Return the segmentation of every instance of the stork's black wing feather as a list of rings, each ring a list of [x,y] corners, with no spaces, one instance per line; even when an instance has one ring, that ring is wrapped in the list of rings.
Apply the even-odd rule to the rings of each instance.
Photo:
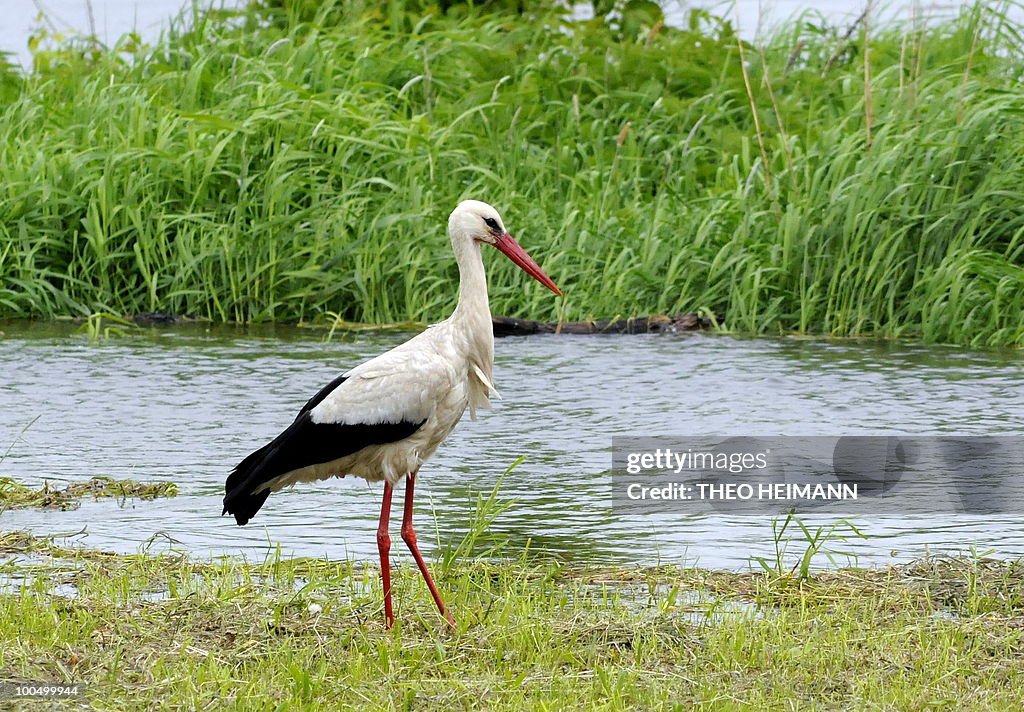
[[[272,441],[249,455],[236,466],[226,480],[223,514],[232,513],[240,526],[246,524],[262,506],[270,494],[269,488],[256,492],[263,485],[281,476],[305,467],[330,462],[354,453],[368,446],[384,444],[404,439],[417,431],[425,421],[415,422],[402,421],[395,423],[351,424],[313,423],[310,411],[346,379],[343,375],[329,384],[305,404],[292,424]]]

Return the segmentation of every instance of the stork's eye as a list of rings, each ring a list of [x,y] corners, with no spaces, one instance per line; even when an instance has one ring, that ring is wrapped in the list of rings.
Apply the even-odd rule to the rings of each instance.
[[[499,225],[495,219],[490,217],[483,218],[485,223],[492,231],[496,232],[500,231]]]

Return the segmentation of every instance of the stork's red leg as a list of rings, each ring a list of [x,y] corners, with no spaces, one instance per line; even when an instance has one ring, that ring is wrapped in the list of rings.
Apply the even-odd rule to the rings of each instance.
[[[377,542],[381,565],[381,577],[384,596],[386,627],[390,628],[394,625],[389,554],[391,543],[389,532],[389,523],[392,501],[393,485],[385,480],[381,511],[377,533]]]
[[[447,609],[428,570],[425,562],[418,548],[416,535],[412,524],[415,478],[417,473],[413,472],[407,476],[402,527],[401,528],[401,535],[411,552],[420,570],[440,612],[450,625],[454,626],[454,621]]]

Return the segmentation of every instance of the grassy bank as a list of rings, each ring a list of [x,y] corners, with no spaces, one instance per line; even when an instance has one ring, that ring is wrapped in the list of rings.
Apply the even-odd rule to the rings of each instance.
[[[402,563],[395,582],[400,625],[393,633],[383,629],[377,570],[352,563],[274,558],[253,566],[229,561],[202,563],[171,554],[122,556],[66,547],[12,532],[0,537],[5,587],[0,593],[0,675],[7,680],[84,683],[93,709],[202,708],[327,709],[356,706],[377,709],[459,709],[483,704],[489,709],[840,709],[1019,709],[1024,702],[1024,563],[973,559],[932,559],[905,567],[820,573],[805,579],[761,573],[742,574],[691,569],[571,569],[548,563],[467,561],[439,570],[442,588],[456,612],[457,630],[446,632],[414,567]]]
[[[286,2],[287,10],[260,6],[239,15],[202,14],[191,31],[172,31],[157,47],[141,48],[129,38],[110,53],[90,44],[41,46],[37,72],[5,89],[0,115],[0,315],[17,316],[165,311],[221,320],[315,319],[329,311],[355,322],[427,321],[443,317],[453,304],[456,274],[444,236],[445,217],[458,198],[472,195],[498,204],[511,227],[568,294],[562,304],[493,261],[493,311],[520,316],[573,319],[708,310],[738,331],[881,335],[967,344],[1024,344],[1024,106],[1021,28],[1009,25],[995,8],[979,5],[955,19],[927,26],[830,28],[817,21],[794,22],[761,45],[740,43],[730,23],[697,13],[685,29],[663,26],[654,13],[576,23],[557,15],[454,9],[442,16],[396,0],[385,4]]]

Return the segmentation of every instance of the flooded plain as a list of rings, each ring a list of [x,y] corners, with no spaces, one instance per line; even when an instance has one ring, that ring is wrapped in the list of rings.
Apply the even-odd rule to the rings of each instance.
[[[583,563],[680,563],[736,569],[754,565],[752,557],[773,558],[772,518],[707,514],[622,515],[611,506],[611,437],[618,435],[865,435],[882,433],[1024,435],[1024,359],[1018,351],[971,351],[906,344],[802,339],[751,339],[705,334],[635,336],[543,336],[497,340],[496,377],[504,399],[474,422],[466,418],[421,473],[417,510],[421,543],[427,548],[457,545],[471,524],[477,498],[488,495],[503,472],[521,455],[526,460],[504,479],[498,497],[510,505],[490,527],[490,542],[502,541],[509,556],[524,551]],[[408,337],[403,334],[353,334],[325,342],[323,332],[289,327],[241,328],[205,326],[150,328],[92,343],[73,324],[0,324],[0,455],[0,476],[31,484],[47,480],[57,486],[98,476],[178,483],[180,496],[152,501],[86,501],[75,511],[13,510],[0,513],[0,529],[50,534],[86,531],[75,539],[88,546],[130,553],[146,546],[182,548],[199,557],[228,554],[257,560],[278,547],[284,555],[374,559],[380,488],[352,478],[302,486],[273,495],[254,521],[244,529],[220,514],[224,477],[236,462],[284,428],[308,397],[339,373]],[[864,535],[833,546],[855,557],[838,556],[836,563],[882,564],[943,552],[990,551],[1003,556],[1024,556],[1024,517],[1009,513],[991,516],[949,514],[859,517],[854,521]],[[812,526],[835,521],[819,514],[807,520]],[[790,552],[804,550],[798,536]]]

